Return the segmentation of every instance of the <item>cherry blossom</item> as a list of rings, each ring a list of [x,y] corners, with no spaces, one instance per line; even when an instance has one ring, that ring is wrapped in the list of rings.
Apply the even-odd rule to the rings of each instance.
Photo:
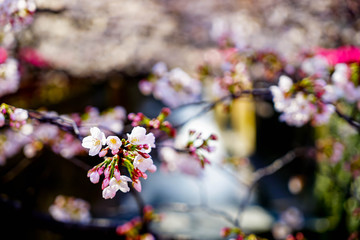
[[[125,193],[130,191],[130,189],[127,182],[131,182],[132,181],[129,177],[125,176],[120,176],[120,179],[118,180],[114,177],[110,179],[109,186],[104,189],[103,192],[103,196],[105,199],[112,198],[113,198],[118,190],[119,190]]]
[[[152,93],[155,98],[161,100],[166,105],[173,108],[183,104],[194,102],[200,98],[202,85],[199,80],[191,77],[190,75],[180,68],[175,68],[169,71],[164,63],[160,62],[155,65],[152,70],[152,75],[147,79],[145,79],[139,82],[139,86],[140,90],[143,94],[148,95]]]
[[[145,153],[149,153],[151,150],[151,148],[155,148],[155,138],[153,134],[151,133],[146,134],[146,129],[138,126],[138,127],[133,128],[131,133],[129,134],[127,134],[128,140],[131,144],[139,146],[140,145],[144,146],[140,151]]]
[[[68,196],[59,195],[55,199],[54,203],[49,207],[49,213],[55,220],[63,222],[73,222],[88,223],[91,219],[90,208],[90,204],[86,201],[82,199]]]
[[[90,130],[91,136],[88,136],[84,138],[82,142],[82,146],[85,148],[89,148],[90,149],[89,154],[90,156],[94,156],[98,154],[100,151],[102,147],[102,146],[106,144],[106,140],[105,135],[100,129],[96,127],[92,127]]]
[[[31,0],[3,0],[0,4],[0,24],[3,26],[10,25],[13,30],[17,31],[21,30],[24,26],[29,25],[33,20],[33,15],[36,9],[35,1]]]
[[[114,155],[118,152],[120,147],[121,147],[122,143],[120,139],[116,136],[109,136],[108,138],[107,136],[106,142],[109,147],[112,151],[112,152]]]
[[[11,120],[21,122],[25,121],[28,117],[28,112],[26,110],[19,108],[17,108],[10,116]]]
[[[328,122],[331,116],[335,111],[335,107],[328,103],[323,102],[330,99],[329,95],[331,94],[327,88],[325,88],[326,84],[324,80],[320,79],[315,80],[308,78],[306,78],[294,84],[290,78],[286,76],[280,76],[278,86],[271,86],[270,91],[272,92],[275,109],[280,112],[282,112],[279,119],[293,126],[300,127],[309,122],[316,126],[317,125],[322,125]]]
[[[153,164],[153,160],[150,158],[144,158],[143,156],[139,155],[137,155],[134,160],[134,167],[138,168],[140,171],[145,172],[150,168],[152,168]]]

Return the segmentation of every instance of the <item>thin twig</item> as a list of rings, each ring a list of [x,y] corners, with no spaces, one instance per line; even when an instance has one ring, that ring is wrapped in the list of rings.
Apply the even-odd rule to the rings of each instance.
[[[165,206],[163,207],[177,212],[186,213],[190,213],[196,211],[203,211],[211,215],[212,215],[223,218],[223,219],[227,221],[231,224],[233,225],[235,221],[233,217],[231,215],[224,211],[217,209],[212,208],[206,205],[192,205],[184,203],[173,203]]]
[[[280,158],[276,159],[274,162],[267,166],[263,168],[261,168],[257,170],[253,173],[253,179],[247,190],[246,198],[240,203],[237,215],[235,222],[235,224],[238,228],[240,226],[241,214],[244,210],[247,204],[249,203],[252,192],[254,189],[259,180],[274,173],[282,168],[282,167],[291,162],[298,156],[302,153],[304,149],[302,148],[298,148],[291,151],[290,151]]]
[[[239,98],[245,95],[260,96],[265,96],[270,94],[270,90],[269,89],[259,88],[260,89],[244,90],[243,90],[237,93],[228,95],[216,100],[212,102],[208,102],[207,104],[201,111],[187,119],[183,122],[179,124],[174,126],[174,128],[179,128],[183,126],[187,123],[196,118],[212,110],[217,105],[228,100],[231,100]],[[206,104],[206,101],[199,101],[201,102],[197,102],[185,104],[174,109],[172,110],[176,110],[185,107]]]
[[[359,132],[360,132],[360,123],[358,122],[354,119],[349,116],[346,115],[342,113],[336,108],[335,107],[335,112],[336,112],[338,116],[342,118],[347,122]]]

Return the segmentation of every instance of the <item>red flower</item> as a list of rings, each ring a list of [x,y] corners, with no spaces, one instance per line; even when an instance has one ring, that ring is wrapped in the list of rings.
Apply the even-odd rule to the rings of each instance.
[[[6,49],[5,49],[1,47],[0,48],[0,64],[4,63],[7,59],[8,56],[7,53]]]
[[[320,48],[316,50],[316,54],[325,57],[330,65],[333,66],[339,63],[347,63],[360,62],[360,48],[353,46],[344,46],[336,49],[326,49]]]
[[[49,65],[47,61],[39,54],[39,52],[32,48],[22,48],[20,51],[19,56],[20,54],[20,59],[36,67],[41,68],[46,67]]]

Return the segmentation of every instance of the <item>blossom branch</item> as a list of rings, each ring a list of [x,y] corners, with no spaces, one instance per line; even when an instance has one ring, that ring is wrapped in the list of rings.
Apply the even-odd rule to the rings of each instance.
[[[360,132],[360,123],[353,119],[353,118],[342,113],[336,108],[335,111],[338,116],[344,119],[347,123],[353,127],[359,132]]]
[[[50,116],[46,113],[42,113],[37,111],[32,110],[28,110],[29,114],[29,118],[37,120],[42,123],[47,123],[52,124],[57,126],[61,129],[74,135],[81,141],[83,137],[80,134],[79,128],[78,127],[75,121],[69,118],[66,118],[58,116]]]
[[[193,120],[210,111],[215,108],[215,106],[228,100],[233,100],[241,97],[245,95],[251,95],[256,97],[263,96],[261,97],[271,96],[271,93],[269,89],[259,88],[260,89],[244,90],[243,90],[237,93],[228,95],[225,96],[212,102],[208,102],[208,103],[201,111],[194,115],[189,118],[183,122],[179,124],[174,126],[174,128],[179,128],[183,126],[192,120]],[[183,105],[180,106],[175,109],[178,109],[184,107],[205,104],[207,103],[206,101],[201,101],[199,102],[195,102]]]

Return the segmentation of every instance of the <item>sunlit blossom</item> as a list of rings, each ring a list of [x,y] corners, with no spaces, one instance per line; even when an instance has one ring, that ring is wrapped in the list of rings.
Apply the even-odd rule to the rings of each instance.
[[[146,145],[149,147],[147,148],[142,148],[141,151],[147,153],[151,152],[151,148],[155,148],[155,138],[153,134],[151,133],[146,134],[146,129],[138,126],[133,128],[131,133],[129,134],[127,134],[128,140],[131,144],[136,145]]]
[[[86,148],[90,149],[89,154],[90,156],[94,156],[98,154],[100,151],[102,147],[102,146],[106,144],[106,140],[105,135],[100,129],[96,127],[92,127],[90,130],[91,136],[88,136],[83,139],[82,144],[83,147]]]
[[[116,136],[108,136],[106,140],[106,142],[109,147],[113,152],[115,155],[118,152],[120,147],[121,147],[122,143],[120,139]]]
[[[153,160],[150,158],[144,158],[143,156],[139,155],[137,155],[134,160],[133,165],[134,163],[134,167],[138,168],[140,171],[144,172],[146,171],[153,166]]]

